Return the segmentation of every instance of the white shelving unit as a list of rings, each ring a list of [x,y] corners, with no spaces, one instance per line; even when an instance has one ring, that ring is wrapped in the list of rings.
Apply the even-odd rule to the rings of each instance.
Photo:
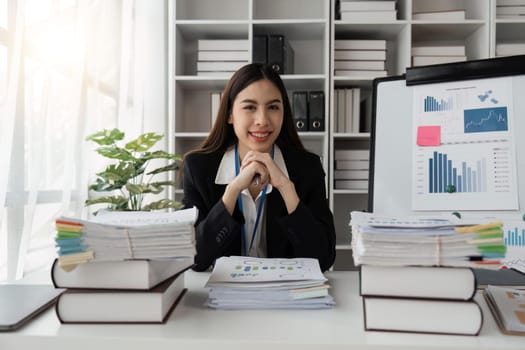
[[[250,58],[253,36],[259,34],[279,34],[284,36],[294,50],[294,74],[281,75],[286,87],[291,101],[293,92],[297,90],[319,90],[325,92],[325,116],[329,113],[328,103],[329,41],[329,2],[322,0],[178,0],[169,2],[169,62],[170,66],[168,134],[172,136],[170,140],[170,150],[181,155],[194,148],[205,138],[211,127],[211,116],[210,93],[222,91],[230,76],[196,76],[197,45],[198,39],[247,39],[250,43]],[[328,131],[327,126],[323,132],[300,132],[301,139],[307,148],[322,157],[325,169],[328,169]],[[181,190],[177,189],[177,194],[181,195]]]
[[[452,45],[458,44],[465,45],[467,59],[478,59],[490,57],[490,46],[491,0],[446,0],[442,1],[424,0],[396,0],[397,20],[369,22],[365,18],[359,22],[340,21],[337,11],[337,0],[331,0],[331,7],[331,65],[334,66],[334,53],[333,44],[335,39],[362,39],[387,40],[386,68],[389,76],[400,75],[406,72],[406,67],[411,67],[411,47],[421,45],[433,45],[445,43]],[[334,151],[341,149],[370,149],[370,132],[346,133],[334,133],[335,118],[334,91],[339,88],[361,88],[361,100],[371,97],[373,80],[335,76],[332,69],[330,76],[330,133],[329,137],[330,155],[330,204],[334,214],[337,237],[337,250],[336,269],[352,268],[350,243],[352,238],[348,226],[351,210],[368,210],[368,192],[364,190],[349,190],[335,189],[333,174],[335,168]],[[414,20],[412,14],[418,12],[457,10],[465,10],[465,20]]]
[[[497,44],[518,43],[525,45],[525,16],[507,17],[503,18],[497,15],[496,12],[497,5],[500,4],[500,0],[492,0],[491,6],[492,20],[490,53],[491,57],[497,56],[496,47]],[[519,53],[521,54],[525,54],[525,50]]]
[[[447,43],[464,45],[468,60],[495,57],[495,45],[499,42],[525,42],[525,19],[496,19],[496,0],[396,0],[397,20],[372,22],[364,18],[359,22],[341,21],[337,15],[337,0],[169,0],[169,101],[168,132],[171,151],[182,154],[197,146],[206,136],[211,127],[211,116],[210,93],[221,91],[230,76],[210,77],[196,75],[197,40],[202,39],[248,39],[251,46],[253,36],[259,34],[283,34],[294,50],[294,70],[292,74],[282,75],[291,101],[293,92],[299,90],[322,90],[325,94],[325,132],[301,132],[300,136],[307,148],[321,156],[327,173],[327,190],[336,225],[337,247],[336,269],[351,268],[350,233],[348,225],[351,210],[366,210],[368,205],[368,194],[366,190],[334,190],[334,151],[340,149],[369,149],[370,132],[344,133],[335,133],[334,90],[338,88],[361,88],[361,100],[372,95],[372,79],[360,77],[335,76],[332,68],[334,64],[334,39],[381,39],[387,42],[386,67],[389,75],[402,75],[411,64],[411,50],[413,46]],[[465,10],[465,20],[414,20],[412,14],[420,12],[457,10]],[[181,197],[182,193],[179,188],[176,195]]]

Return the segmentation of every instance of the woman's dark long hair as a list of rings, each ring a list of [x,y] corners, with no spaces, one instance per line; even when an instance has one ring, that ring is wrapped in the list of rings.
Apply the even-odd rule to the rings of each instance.
[[[256,63],[252,63],[244,66],[234,73],[224,89],[217,115],[216,120],[208,136],[198,148],[189,153],[209,153],[217,151],[224,151],[237,142],[237,138],[234,132],[233,125],[228,123],[229,117],[232,111],[233,103],[237,95],[248,86],[257,81],[265,79],[273,83],[279,89],[283,102],[283,121],[281,129],[276,141],[276,144],[281,148],[291,147],[301,150],[305,149],[299,137],[293,121],[292,110],[286,89],[278,73],[273,70],[270,66]]]

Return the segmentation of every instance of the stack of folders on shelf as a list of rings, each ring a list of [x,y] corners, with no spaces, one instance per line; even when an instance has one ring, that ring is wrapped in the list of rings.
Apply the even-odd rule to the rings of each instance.
[[[309,258],[287,259],[275,259],[231,256],[218,258],[211,275],[206,285],[210,289],[207,304],[210,308],[221,309],[321,309],[331,308],[335,304],[334,299],[328,293],[329,287],[327,280],[321,271],[317,260]]]
[[[241,67],[249,62],[249,41],[242,39],[201,39],[197,41],[197,51],[196,74],[206,76],[229,76]]]
[[[412,65],[417,66],[437,64],[466,61],[467,59],[465,49],[465,45],[460,45],[452,43],[435,43],[428,45],[421,43],[416,46],[412,47]]]
[[[339,7],[341,20],[346,21],[365,21],[370,22],[393,21],[397,19],[396,1],[367,1],[345,0],[340,0],[340,4]]]
[[[284,35],[278,34],[256,34],[253,36],[252,55],[252,63],[269,64],[274,70],[280,74],[294,74],[294,49]]]
[[[334,182],[334,189],[368,190],[369,168],[369,150],[347,149],[336,149],[334,156],[335,161]]]
[[[473,298],[477,287],[473,267],[490,268],[498,268],[505,253],[503,238],[502,222],[496,222],[478,225],[457,218],[389,217],[360,212],[351,212],[353,258],[355,265],[361,267],[361,290],[366,330],[447,334],[478,335],[483,322],[483,316],[480,308]]]
[[[69,271],[64,270],[55,259],[51,272],[52,280],[56,288],[67,288],[60,296],[55,306],[56,313],[61,323],[164,323],[167,319],[184,294],[185,290],[184,279],[184,271],[193,265],[193,258],[175,258],[177,259],[136,260],[93,262],[84,263]]]
[[[525,291],[521,290],[498,286],[488,285],[484,292],[484,297],[501,331],[506,334],[525,336]]]
[[[386,40],[364,40],[336,39],[334,42],[334,76],[345,76],[360,79],[372,79],[386,76],[387,72],[385,63],[386,59]]]
[[[325,131],[325,99],[323,91],[293,91],[293,115],[295,126],[298,131]]]
[[[148,259],[186,257],[195,257],[195,233],[194,224],[198,215],[198,211],[195,207],[171,212],[125,212],[121,211],[105,212],[90,220],[83,220],[75,218],[61,217],[56,220],[56,227],[57,231],[55,239],[58,254],[59,265],[65,269],[72,268],[78,264],[90,261],[116,261],[128,259]]]
[[[521,19],[525,18],[525,0],[496,0],[496,19]]]
[[[412,20],[433,21],[464,21],[466,18],[466,11],[463,9],[452,9],[448,10],[442,10],[414,12],[412,15]]]

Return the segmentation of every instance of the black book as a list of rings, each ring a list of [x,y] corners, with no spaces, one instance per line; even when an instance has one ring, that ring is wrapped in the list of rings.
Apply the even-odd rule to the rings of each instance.
[[[268,39],[267,35],[254,35],[253,39],[252,54],[252,62],[255,63],[266,64],[267,62],[267,53]]]
[[[308,100],[309,104],[308,123],[308,131],[325,131],[325,124],[324,91],[310,91]]]
[[[294,91],[293,94],[293,107],[294,121],[297,131],[308,131],[308,95],[306,91]]]

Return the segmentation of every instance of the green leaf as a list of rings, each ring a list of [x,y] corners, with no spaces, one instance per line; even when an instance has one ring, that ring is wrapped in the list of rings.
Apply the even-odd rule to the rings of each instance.
[[[137,174],[134,168],[133,164],[127,163],[119,163],[118,165],[114,164],[109,165],[103,172],[97,173],[98,177],[95,184],[90,186],[89,188],[96,191],[112,191],[116,189],[121,189],[131,179],[137,176]]]
[[[110,130],[105,129],[101,131],[97,132],[86,137],[86,141],[93,141],[100,145],[111,145],[116,142],[124,139],[125,134],[115,127],[114,129]]]
[[[112,145],[113,146],[101,147],[97,148],[96,151],[101,155],[108,158],[114,159],[118,159],[124,161],[134,161],[135,159],[132,154],[128,151],[122,148]]]
[[[162,192],[163,188],[162,186],[157,186],[154,184],[134,184],[128,183],[127,185],[126,183],[126,188],[132,196],[133,195],[138,195],[148,193],[152,193],[157,194]]]
[[[107,192],[112,191],[116,189],[118,189],[121,187],[117,187],[113,184],[100,178],[97,178],[95,183],[87,187],[91,190],[99,192]]]
[[[174,163],[167,165],[167,166],[155,169],[147,173],[147,175],[153,175],[169,171],[178,171],[180,168],[180,163],[178,162],[174,162]]]
[[[173,154],[163,151],[157,151],[153,152],[146,152],[139,158],[144,160],[157,159],[168,159],[172,160],[181,161],[182,159],[181,155]]]
[[[176,182],[174,181],[161,181],[152,183],[150,184],[157,187],[171,186],[175,186],[176,184]]]
[[[113,209],[120,210],[126,210],[128,206],[128,200],[126,197],[122,196],[108,196],[104,197],[100,197],[95,199],[89,199],[85,201],[85,205],[87,206],[97,204],[101,204],[105,203],[110,204]]]
[[[135,152],[144,152],[151,148],[154,145],[161,139],[163,138],[163,134],[150,133],[146,133],[141,135],[136,139],[127,143],[125,146],[126,149]]]
[[[180,209],[183,207],[182,203],[181,203],[177,201],[173,201],[168,199],[164,199],[150,203],[142,208],[142,210],[145,210],[149,211],[154,210],[169,209],[167,208],[176,209]]]

